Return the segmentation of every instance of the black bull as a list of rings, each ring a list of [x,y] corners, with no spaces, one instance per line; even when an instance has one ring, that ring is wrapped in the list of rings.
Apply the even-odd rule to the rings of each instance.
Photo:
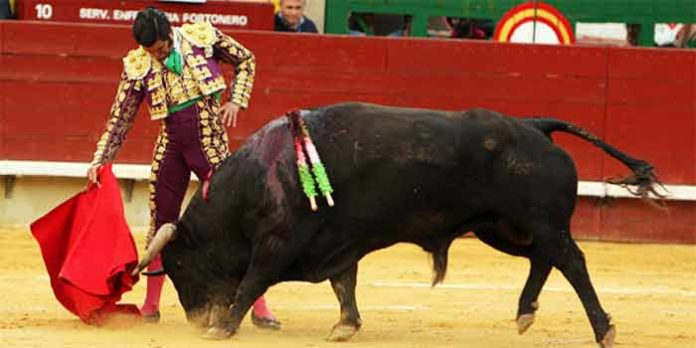
[[[551,141],[551,132],[563,131],[587,140],[627,166],[634,173],[617,184],[635,185],[635,193],[647,198],[658,182],[649,163],[630,157],[576,126],[554,119],[514,119],[489,110],[479,109],[457,112],[385,107],[351,102],[302,112],[334,187],[335,207],[321,206],[317,212],[312,212],[299,182],[292,136],[287,118],[275,119],[251,137],[245,145],[228,158],[211,179],[208,197],[204,199],[199,189],[176,226],[165,226],[149,249],[162,248],[163,261],[189,319],[207,329],[207,336],[221,339],[234,333],[254,300],[274,284],[285,281],[319,282],[329,279],[340,304],[341,317],[328,338],[332,340],[348,340],[362,325],[355,298],[357,264],[368,253],[401,242],[415,243],[434,256],[434,284],[444,280],[449,248],[454,239],[472,230],[480,240],[504,252],[530,259],[530,273],[518,302],[518,329],[523,333],[533,322],[539,294],[553,266],[561,271],[579,296],[600,346],[613,346],[615,331],[609,316],[602,308],[590,280],[583,254],[571,237],[570,222],[576,201],[578,175],[571,157]]]

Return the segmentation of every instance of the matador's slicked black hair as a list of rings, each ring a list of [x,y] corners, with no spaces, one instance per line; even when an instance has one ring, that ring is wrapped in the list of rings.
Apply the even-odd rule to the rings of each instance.
[[[170,40],[171,26],[166,14],[154,7],[149,7],[142,10],[137,14],[133,27],[133,36],[139,44],[145,47],[149,47],[159,40]]]

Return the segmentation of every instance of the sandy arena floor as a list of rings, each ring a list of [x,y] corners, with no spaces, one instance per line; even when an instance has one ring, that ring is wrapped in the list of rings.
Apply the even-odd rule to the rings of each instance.
[[[26,230],[0,228],[0,347],[187,347],[529,347],[595,347],[590,326],[578,298],[558,271],[553,272],[541,296],[536,322],[524,336],[517,335],[514,319],[517,300],[527,274],[527,262],[495,251],[473,239],[458,240],[451,249],[449,273],[444,285],[432,289],[428,286],[431,275],[429,257],[417,247],[400,245],[370,255],[362,261],[359,272],[358,301],[364,322],[362,330],[349,343],[330,343],[323,340],[338,317],[338,305],[328,284],[288,283],[277,285],[269,291],[267,299],[285,327],[279,333],[258,330],[246,319],[239,333],[228,341],[205,341],[187,324],[171,283],[166,284],[162,303],[163,321],[157,325],[128,325],[123,323],[103,328],[87,326],[62,308],[53,296],[37,244]],[[696,246],[606,244],[602,243],[580,243],[587,257],[592,279],[605,309],[611,313],[617,326],[617,347],[696,347]],[[124,302],[141,304],[146,284],[142,282],[124,297]]]

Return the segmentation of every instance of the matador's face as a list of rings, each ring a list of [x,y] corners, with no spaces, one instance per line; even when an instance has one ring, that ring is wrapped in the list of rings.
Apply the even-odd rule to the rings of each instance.
[[[169,56],[171,52],[173,47],[173,43],[171,39],[165,40],[158,40],[152,45],[148,47],[143,46],[143,49],[151,55],[151,56],[159,61],[163,61]]]

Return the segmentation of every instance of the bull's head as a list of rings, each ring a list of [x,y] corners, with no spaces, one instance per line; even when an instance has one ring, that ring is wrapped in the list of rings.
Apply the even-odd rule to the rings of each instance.
[[[213,324],[227,314],[227,309],[232,303],[244,271],[248,263],[248,247],[245,243],[241,249],[235,249],[232,243],[211,242],[206,239],[197,239],[192,237],[193,232],[184,220],[176,224],[168,223],[161,226],[147,247],[137,267],[133,270],[133,274],[140,272],[146,268],[161,251],[163,259],[164,271],[170,278],[177,291],[180,302],[186,312],[188,320],[198,326],[207,327]],[[206,232],[199,228],[194,232]]]

